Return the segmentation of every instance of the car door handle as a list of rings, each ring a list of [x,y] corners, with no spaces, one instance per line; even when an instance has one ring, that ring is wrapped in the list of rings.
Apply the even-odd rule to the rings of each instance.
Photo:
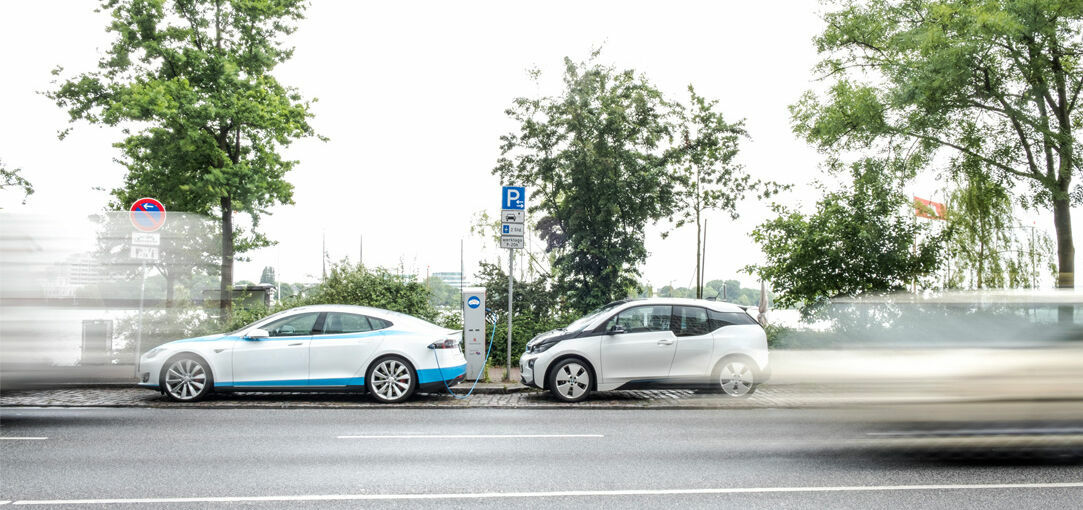
[[[658,341],[658,345],[662,346],[663,345],[671,345],[675,342],[674,341],[669,339],[663,339]]]
[[[287,345],[289,346],[298,346],[303,345],[303,342],[297,342],[299,343],[293,343]]]

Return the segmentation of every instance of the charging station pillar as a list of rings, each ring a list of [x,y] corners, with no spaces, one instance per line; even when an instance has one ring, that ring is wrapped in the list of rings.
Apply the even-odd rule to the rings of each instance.
[[[485,365],[487,345],[486,336],[486,321],[485,288],[464,288],[462,296],[463,304],[464,346],[467,363],[466,379],[475,380],[484,378],[483,370]]]

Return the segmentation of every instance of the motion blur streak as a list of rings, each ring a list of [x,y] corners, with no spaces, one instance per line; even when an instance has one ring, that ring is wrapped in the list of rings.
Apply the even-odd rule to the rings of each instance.
[[[148,239],[134,240],[128,211],[104,213],[87,217],[0,214],[0,388],[9,389],[38,385],[124,381],[133,382],[137,343],[143,352],[166,341],[189,336],[211,326],[210,314],[218,300],[220,237],[214,220],[197,215],[169,211],[166,225]],[[135,258],[133,242],[145,247],[143,256],[157,256],[150,260]],[[141,294],[143,309],[142,322],[139,316]]]
[[[855,426],[846,447],[970,458],[1002,454],[1078,459],[1083,458],[1083,300],[1078,292],[988,291],[977,293],[960,292],[918,296],[907,294],[869,299],[835,301],[817,312],[818,327],[801,330],[783,329],[772,341],[773,384],[794,384],[817,389],[821,405],[862,409],[844,421]],[[1074,317],[1074,322],[1060,320],[1067,315]]]

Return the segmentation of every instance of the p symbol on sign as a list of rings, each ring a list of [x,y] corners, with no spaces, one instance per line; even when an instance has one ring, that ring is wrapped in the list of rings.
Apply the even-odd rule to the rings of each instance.
[[[504,186],[503,189],[503,199],[502,208],[505,209],[518,210],[525,209],[525,187]]]

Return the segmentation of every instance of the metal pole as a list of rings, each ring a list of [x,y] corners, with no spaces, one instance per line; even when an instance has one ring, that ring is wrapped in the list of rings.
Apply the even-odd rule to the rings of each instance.
[[[139,377],[139,362],[141,354],[142,329],[143,325],[144,305],[146,273],[146,261],[141,261],[141,273],[142,277],[141,282],[141,288],[139,306],[139,315],[137,323],[137,334],[134,365],[135,365],[135,376]]]
[[[509,259],[508,286],[508,308],[507,345],[507,354],[504,377],[505,381],[510,380],[510,364],[512,340],[512,322],[513,300],[513,270],[514,264],[513,249],[508,249]]]

